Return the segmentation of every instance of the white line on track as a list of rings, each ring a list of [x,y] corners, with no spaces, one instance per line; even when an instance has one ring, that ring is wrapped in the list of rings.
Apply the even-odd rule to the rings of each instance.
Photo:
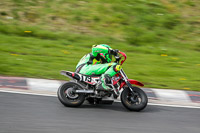
[[[10,90],[0,90],[0,92],[12,93],[21,94],[34,95],[41,96],[56,97],[57,97],[57,95],[49,94],[43,94],[31,92],[16,91]],[[176,105],[161,104],[153,103],[148,103],[148,105],[160,106],[171,107],[187,108],[193,108],[200,109],[200,107],[196,106],[190,106]],[[119,100],[115,100],[115,102],[121,102]]]
[[[200,109],[200,107],[196,106],[188,106],[180,105],[176,105],[162,104],[152,103],[148,103],[148,105],[162,106],[169,107],[173,107],[186,108],[195,108]]]
[[[58,97],[56,95],[50,94],[44,94],[31,92],[15,91],[11,90],[0,90],[0,92],[14,93],[19,94],[23,94],[32,95],[45,96],[54,97]]]

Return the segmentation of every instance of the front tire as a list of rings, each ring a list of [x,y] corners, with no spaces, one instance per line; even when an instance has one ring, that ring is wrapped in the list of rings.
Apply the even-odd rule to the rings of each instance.
[[[140,111],[142,110],[147,106],[148,100],[147,96],[144,91],[137,87],[133,87],[134,93],[134,94],[132,93],[128,87],[126,87],[122,92],[121,97],[121,101],[125,108],[126,108],[131,111]]]
[[[83,103],[85,99],[85,95],[83,94],[76,94],[73,92],[75,88],[76,89],[82,89],[82,88],[79,84],[72,82],[69,82],[62,84],[59,88],[57,92],[58,99],[59,99],[62,104],[68,107],[77,107],[83,104]]]

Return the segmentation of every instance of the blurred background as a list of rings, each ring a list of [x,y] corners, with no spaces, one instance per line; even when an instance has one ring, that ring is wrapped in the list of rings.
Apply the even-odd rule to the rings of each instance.
[[[91,46],[95,44],[108,44],[114,49],[119,49],[127,54],[127,61],[124,63],[123,68],[129,77],[140,81],[144,83],[146,87],[191,90],[200,90],[200,4],[200,0],[122,0],[74,0],[0,0],[0,75],[7,76],[29,77],[65,80],[66,78],[58,73],[63,70],[75,71],[75,66],[83,55],[91,52]]]

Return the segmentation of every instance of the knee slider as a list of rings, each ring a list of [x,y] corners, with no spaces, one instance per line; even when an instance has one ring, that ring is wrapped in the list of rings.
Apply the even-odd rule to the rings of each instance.
[[[120,65],[114,65],[113,68],[115,72],[117,72],[121,70],[122,66]]]

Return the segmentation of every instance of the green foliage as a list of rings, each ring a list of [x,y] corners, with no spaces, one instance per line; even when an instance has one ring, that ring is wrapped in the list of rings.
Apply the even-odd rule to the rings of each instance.
[[[200,64],[199,62],[200,58],[199,31],[200,33],[199,19],[199,15],[200,2],[195,0],[172,1],[168,0],[163,1],[159,0],[150,1],[150,0],[93,0],[84,0],[80,1],[68,0],[50,0],[46,1],[38,0],[3,0],[0,5],[0,73],[2,75],[24,76],[29,77],[36,77],[54,79],[65,79],[65,77],[59,75],[59,71],[63,69],[74,71],[76,64],[83,55],[91,51],[92,44],[108,44],[115,48],[127,53],[128,58],[124,66],[123,66],[129,77],[140,80],[145,82],[146,87],[170,88],[179,89],[190,88],[190,90],[199,90],[200,82]]]

